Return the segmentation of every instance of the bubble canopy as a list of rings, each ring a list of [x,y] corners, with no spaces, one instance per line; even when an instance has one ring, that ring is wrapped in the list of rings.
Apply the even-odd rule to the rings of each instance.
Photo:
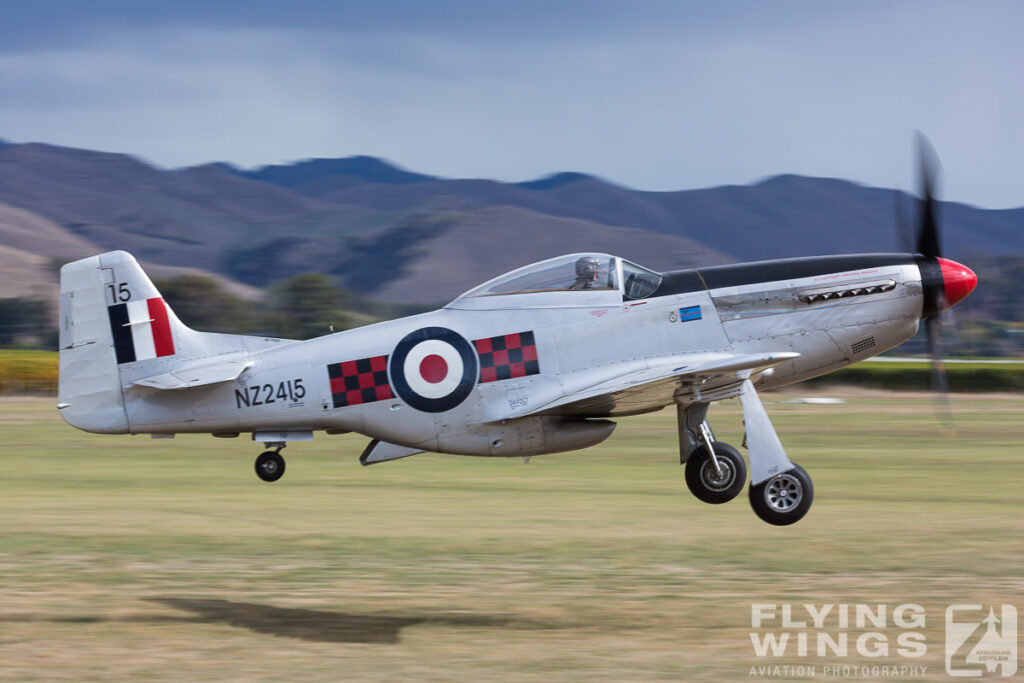
[[[557,257],[522,267],[493,279],[463,294],[460,298],[486,297],[531,294],[572,293],[601,291],[608,292],[621,292],[624,300],[645,298],[656,290],[662,279],[660,274],[614,256],[600,253],[577,253]]]

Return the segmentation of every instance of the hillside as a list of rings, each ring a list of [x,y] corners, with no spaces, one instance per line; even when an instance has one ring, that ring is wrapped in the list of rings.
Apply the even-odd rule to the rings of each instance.
[[[374,293],[383,300],[421,302],[443,301],[508,270],[565,252],[589,250],[613,253],[657,269],[675,269],[695,266],[700,263],[715,264],[730,261],[726,255],[680,237],[659,234],[576,219],[548,216],[509,206],[487,206],[465,213],[444,230],[416,245],[418,252],[398,277],[377,288]],[[489,254],[489,258],[481,259],[480,254]]]
[[[582,173],[560,173],[520,184],[481,179],[446,179],[402,169],[372,156],[312,160],[245,171],[220,163],[175,170],[162,170],[130,156],[33,143],[0,145],[0,295],[26,292],[26,281],[52,283],[52,263],[118,247],[133,252],[145,263],[215,272],[227,279],[261,287],[303,272],[330,272],[344,284],[375,298],[427,303],[444,301],[483,279],[531,261],[573,251],[612,251],[654,268],[667,269],[697,264],[831,253],[904,250],[895,228],[895,192],[835,179],[779,175],[754,184],[669,192],[634,191]],[[942,204],[947,255],[965,260],[1024,252],[1024,208],[993,212],[961,204]],[[902,194],[909,211],[912,199]]]
[[[397,186],[378,183],[340,183],[331,189],[331,177],[310,180],[293,188],[302,192],[314,187],[317,198],[375,209],[434,207],[450,209],[469,206],[510,205],[537,213],[647,230],[690,239],[741,260],[853,252],[903,250],[895,225],[897,196],[910,216],[916,202],[910,195],[836,179],[781,175],[747,186],[730,186],[674,192],[649,192],[627,189],[584,174],[564,174],[527,183],[506,184],[485,180],[430,180]],[[955,203],[942,203],[947,254],[964,259],[971,254],[1024,253],[1024,209],[992,211]]]
[[[259,236],[277,233],[277,220],[297,220],[328,225],[334,222],[333,214],[345,210],[275,186],[244,178],[220,164],[171,171],[159,170],[127,155],[104,153],[35,144],[0,147],[0,201],[42,216],[79,238],[104,249],[123,248],[149,261],[221,271],[224,251]]]
[[[55,301],[57,296],[59,266],[65,262],[99,253],[107,249],[76,235],[52,221],[25,209],[19,209],[0,202],[0,298],[20,297]],[[262,295],[256,288],[242,284],[220,274],[193,267],[165,265],[142,258],[142,263],[153,278],[169,278],[184,275],[202,275],[216,279],[230,292],[246,300],[258,300]]]

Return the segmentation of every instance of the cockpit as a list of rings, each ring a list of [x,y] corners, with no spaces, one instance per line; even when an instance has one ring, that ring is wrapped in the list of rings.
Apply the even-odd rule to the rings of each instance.
[[[633,300],[649,297],[658,287],[663,279],[660,274],[620,258],[606,254],[594,253],[577,253],[558,257],[526,266],[497,277],[463,294],[460,299],[486,297],[534,294],[604,292],[611,295],[621,291],[622,300]]]

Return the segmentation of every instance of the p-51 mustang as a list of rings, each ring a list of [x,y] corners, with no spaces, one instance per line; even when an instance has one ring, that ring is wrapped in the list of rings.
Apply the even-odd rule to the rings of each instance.
[[[806,471],[788,459],[757,393],[817,376],[878,354],[914,336],[922,319],[930,321],[973,291],[977,277],[965,266],[939,257],[934,214],[927,196],[916,253],[847,255],[779,260],[659,273],[608,254],[571,254],[526,266],[480,285],[436,311],[301,341],[196,332],[180,322],[132,256],[120,250],[66,264],[61,271],[59,410],[67,423],[94,433],[150,433],[155,437],[194,432],[229,438],[247,432],[269,449],[256,459],[256,472],[264,481],[277,481],[286,467],[280,452],[287,442],[311,440],[315,431],[360,433],[372,439],[360,457],[365,466],[429,451],[476,456],[527,456],[585,448],[606,440],[617,425],[610,419],[676,407],[680,454],[688,487],[699,500],[717,504],[736,498],[747,481],[747,466],[737,449],[716,440],[706,420],[710,402],[739,396],[742,405],[751,472],[750,501],[756,514],[770,524],[785,525],[801,520],[811,505],[814,490]]]

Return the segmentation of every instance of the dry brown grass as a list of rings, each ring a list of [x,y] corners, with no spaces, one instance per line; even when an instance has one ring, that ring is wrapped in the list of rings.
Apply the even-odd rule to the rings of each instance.
[[[0,490],[0,676],[18,680],[98,679],[107,680],[739,680],[766,660],[755,658],[749,637],[751,602],[920,604],[927,609],[928,654],[920,660],[782,658],[772,664],[827,663],[907,663],[927,667],[926,680],[943,680],[943,609],[951,602],[1013,603],[1024,608],[1021,477],[1024,398],[955,397],[959,438],[939,435],[931,403],[888,394],[849,397],[846,405],[773,404],[768,407],[792,456],[815,476],[816,506],[801,524],[779,529],[759,522],[742,499],[720,507],[700,504],[687,494],[674,458],[674,418],[667,413],[625,420],[609,443],[582,453],[539,457],[529,463],[429,455],[363,469],[354,462],[363,442],[357,437],[327,437],[287,448],[289,473],[274,486],[256,481],[250,462],[258,450],[251,442],[182,436],[171,442],[81,434],[61,424],[49,399],[0,404],[0,422],[8,441]],[[711,412],[720,437],[739,444],[738,409],[725,403]]]

